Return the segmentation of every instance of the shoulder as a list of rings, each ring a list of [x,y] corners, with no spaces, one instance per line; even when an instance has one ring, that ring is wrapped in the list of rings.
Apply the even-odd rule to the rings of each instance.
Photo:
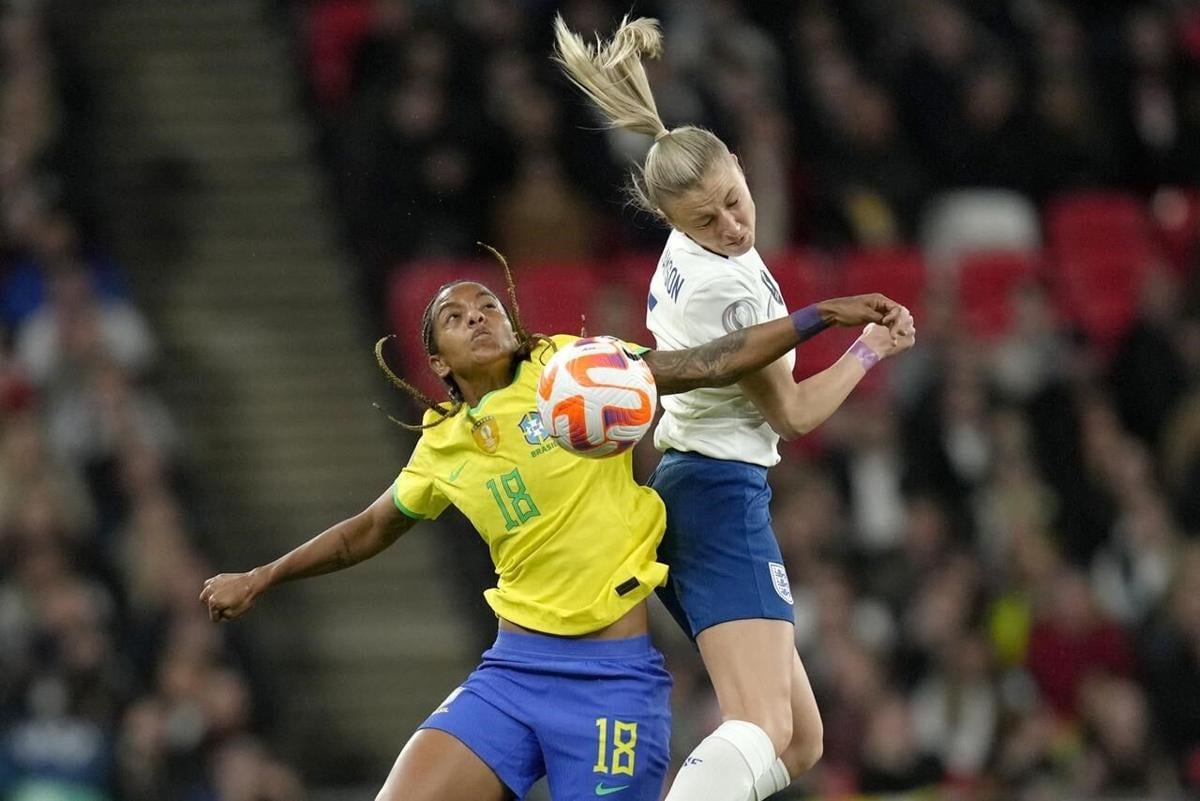
[[[420,434],[414,452],[444,442],[453,428],[454,419],[465,413],[465,408],[460,410],[449,418],[445,417],[432,409],[426,409],[422,417],[422,425],[427,427]],[[450,401],[441,401],[442,408],[448,412],[451,408]]]
[[[564,347],[578,341],[581,337],[575,335],[565,334],[556,334],[549,337],[551,343],[553,343],[553,348],[545,343],[541,343],[538,347],[535,347],[534,352],[537,353],[539,348],[552,350],[556,348]]]
[[[529,361],[539,372],[558,350],[566,347],[579,340],[579,336],[567,334],[555,334],[534,343],[530,351]],[[523,372],[527,368],[522,368]]]

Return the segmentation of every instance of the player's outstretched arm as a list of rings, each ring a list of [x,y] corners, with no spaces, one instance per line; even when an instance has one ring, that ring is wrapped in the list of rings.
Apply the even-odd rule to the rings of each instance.
[[[786,440],[797,438],[816,428],[834,413],[875,363],[912,347],[916,339],[916,329],[909,311],[902,307],[889,326],[869,324],[854,345],[831,366],[797,384],[786,362],[780,361],[742,379],[738,384],[743,392],[757,407],[774,431]]]
[[[199,600],[206,604],[212,621],[233,620],[249,610],[258,596],[274,585],[297,579],[320,575],[344,569],[374,556],[391,545],[418,522],[396,509],[390,488],[362,512],[335,525],[271,563],[244,573],[219,574],[206,581]]]
[[[773,362],[821,329],[825,324],[815,318],[814,307],[807,307],[788,316],[738,330],[703,345],[678,351],[649,350],[643,353],[642,357],[654,376],[659,395],[675,394],[701,388],[727,386]],[[881,310],[878,317],[883,318],[884,314]]]

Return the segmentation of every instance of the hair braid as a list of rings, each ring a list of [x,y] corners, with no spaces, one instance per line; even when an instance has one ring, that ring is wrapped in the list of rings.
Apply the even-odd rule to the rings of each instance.
[[[506,258],[497,249],[483,242],[476,243],[491,253],[500,264],[504,273],[507,292],[510,304],[509,316],[518,341],[517,358],[523,359],[531,357],[533,345],[538,342],[545,342],[554,351],[556,347],[551,339],[544,334],[528,332],[521,319],[514,278]]]
[[[393,339],[396,335],[388,335],[376,341],[375,354],[377,363],[388,379],[394,386],[410,395],[429,409],[440,415],[440,419],[428,424],[407,424],[387,414],[388,419],[409,431],[421,431],[438,425],[457,414],[463,408],[464,402],[460,397],[452,397],[452,402],[449,409],[444,408],[443,404],[434,401],[413,385],[398,376],[392,371],[387,363],[383,353],[383,346],[389,339]],[[382,410],[378,404],[374,404],[376,408]]]

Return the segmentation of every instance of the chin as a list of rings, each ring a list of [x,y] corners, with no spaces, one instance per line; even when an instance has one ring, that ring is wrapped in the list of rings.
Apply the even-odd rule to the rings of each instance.
[[[755,237],[751,233],[744,244],[726,249],[723,254],[732,257],[739,257],[744,255],[754,248]]]
[[[477,363],[489,363],[504,358],[511,357],[516,351],[516,341],[502,342],[490,337],[484,337],[472,344],[472,353]]]

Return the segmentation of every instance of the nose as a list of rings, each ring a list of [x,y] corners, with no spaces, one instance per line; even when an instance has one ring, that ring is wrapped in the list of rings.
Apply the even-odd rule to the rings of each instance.
[[[725,239],[730,242],[735,242],[741,239],[745,232],[743,225],[731,214],[727,213],[725,218],[724,231]]]
[[[482,322],[485,318],[485,315],[482,309],[476,308],[472,308],[467,313],[467,323],[472,326]]]

